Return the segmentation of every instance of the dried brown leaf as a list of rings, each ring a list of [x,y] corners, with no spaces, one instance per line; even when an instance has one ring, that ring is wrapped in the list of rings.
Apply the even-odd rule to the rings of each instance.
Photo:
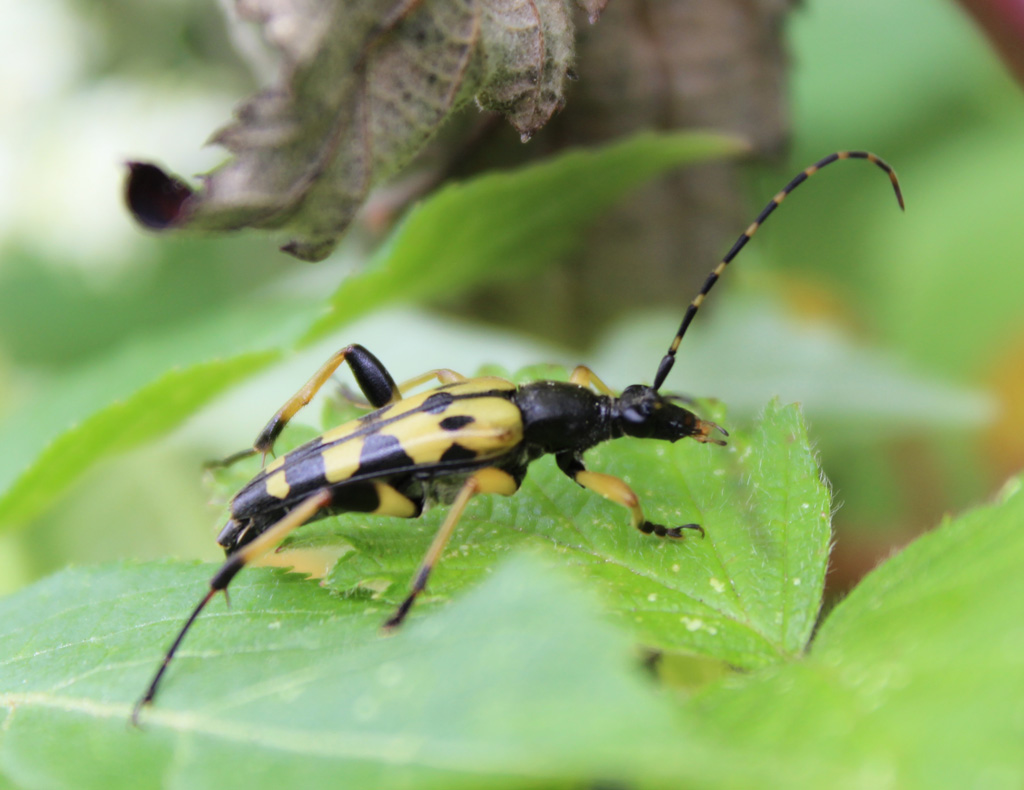
[[[453,112],[474,97],[482,108],[501,111],[526,140],[565,104],[564,88],[574,51],[574,32],[568,0],[235,0],[237,17],[258,24],[267,43],[281,54],[281,74],[276,84],[246,101],[237,111],[235,120],[212,138],[233,153],[233,158],[204,177],[202,188],[189,195],[169,226],[231,231],[246,227],[285,230],[292,238],[283,249],[304,260],[321,260],[331,252],[371,187],[407,164]],[[605,3],[577,0],[594,19]],[[145,187],[134,183],[129,175],[129,192],[137,196]]]

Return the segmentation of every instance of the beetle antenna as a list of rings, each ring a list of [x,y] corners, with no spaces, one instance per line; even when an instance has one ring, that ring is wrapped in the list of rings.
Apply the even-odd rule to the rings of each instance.
[[[836,161],[847,159],[865,159],[874,164],[888,174],[901,210],[905,208],[902,193],[897,176],[891,166],[874,154],[864,151],[841,151],[830,154],[806,168],[796,176],[767,204],[754,221],[739,237],[729,251],[716,267],[712,270],[700,291],[690,304],[687,309],[679,329],[666,354],[660,362],[653,384],[653,389],[658,391],[673,367],[677,350],[683,337],[705,298],[728,265],[753,236],[770,214],[780,205],[787,195],[819,170]]]

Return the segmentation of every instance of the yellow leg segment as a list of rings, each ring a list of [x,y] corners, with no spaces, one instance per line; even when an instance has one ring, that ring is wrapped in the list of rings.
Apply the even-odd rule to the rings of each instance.
[[[316,513],[330,504],[332,497],[330,490],[324,489],[305,499],[278,521],[253,540],[232,554],[225,562],[220,572],[213,578],[217,579],[229,567],[236,564],[241,568],[257,559],[275,547],[294,530],[308,522]]]
[[[450,369],[436,369],[421,374],[401,383],[398,388],[402,395],[404,395],[411,390],[432,379],[436,379],[441,384],[449,384],[467,381],[466,377]]]
[[[631,514],[633,527],[646,534],[654,534],[661,537],[679,538],[683,536],[682,529],[698,530],[703,537],[705,531],[697,524],[688,524],[672,528],[668,528],[646,520],[636,494],[626,483],[617,477],[587,470],[575,472],[573,479],[583,487],[629,509]]]
[[[592,387],[602,394],[610,396],[616,395],[592,370],[585,366],[580,365],[573,370],[570,376],[570,383],[576,384],[582,387]]]
[[[137,725],[142,708],[153,700],[163,676],[187,633],[202,611],[218,591],[226,591],[228,584],[243,567],[261,556],[279,543],[292,531],[306,523],[320,510],[330,504],[332,496],[328,489],[323,489],[304,500],[276,523],[251,542],[229,556],[210,582],[210,589],[200,601],[186,621],[168,650],[159,668],[142,698],[136,703],[131,716],[132,723]]]
[[[222,460],[208,463],[207,467],[222,467],[258,453],[262,453],[264,461],[273,448],[274,443],[287,424],[317,393],[343,363],[347,361],[361,389],[374,409],[401,400],[399,389],[381,362],[367,350],[358,344],[352,344],[343,348],[331,356],[317,371],[272,417],[257,437],[252,447],[234,454]]]
[[[379,506],[372,512],[376,515],[385,515],[406,518],[411,518],[419,515],[420,509],[414,502],[390,485],[378,481],[373,484],[379,500]]]
[[[343,348],[331,356],[316,372],[274,415],[260,434],[254,444],[254,450],[261,452],[266,456],[272,448],[274,441],[286,425],[302,407],[306,406],[352,352],[362,347],[351,345]],[[400,394],[393,388],[389,403],[400,399]]]
[[[453,502],[445,520],[435,535],[417,571],[409,594],[396,611],[384,624],[385,629],[395,628],[403,621],[420,593],[425,589],[430,573],[438,561],[471,498],[479,493],[495,493],[508,496],[514,494],[518,489],[518,484],[514,478],[506,472],[495,468],[487,468],[477,472],[467,479]]]

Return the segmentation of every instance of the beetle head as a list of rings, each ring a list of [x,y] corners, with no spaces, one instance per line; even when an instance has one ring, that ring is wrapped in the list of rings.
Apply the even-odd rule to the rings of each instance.
[[[641,438],[650,438],[674,442],[685,437],[692,437],[698,441],[724,445],[725,441],[711,434],[715,430],[724,436],[728,433],[715,423],[702,420],[689,410],[673,402],[679,398],[659,394],[654,388],[643,385],[634,385],[625,389],[616,401],[615,419],[623,435]]]

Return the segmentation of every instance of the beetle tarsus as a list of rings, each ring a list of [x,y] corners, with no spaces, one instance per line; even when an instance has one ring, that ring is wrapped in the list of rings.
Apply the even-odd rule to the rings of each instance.
[[[383,631],[388,632],[393,631],[401,625],[411,608],[417,595],[414,593],[408,596],[397,609],[394,614],[383,623],[381,627]]]
[[[674,538],[676,539],[684,537],[683,530],[689,530],[698,531],[703,539],[705,535],[705,531],[700,525],[692,523],[670,528],[649,521],[645,521],[639,526],[640,531],[646,534],[651,534],[661,537]]]
[[[252,456],[259,451],[255,448],[247,448],[220,459],[212,459],[203,463],[203,468],[208,470],[225,468],[229,467],[239,461]]]

